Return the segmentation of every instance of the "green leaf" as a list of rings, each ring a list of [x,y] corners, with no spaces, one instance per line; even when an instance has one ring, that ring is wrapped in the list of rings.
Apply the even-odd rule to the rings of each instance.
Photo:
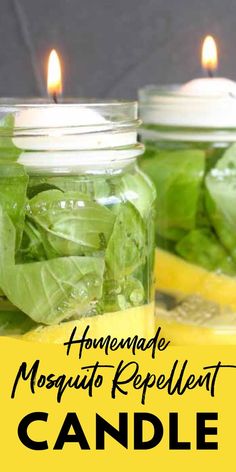
[[[61,190],[55,186],[49,184],[44,182],[35,184],[36,185],[32,185],[32,180],[36,179],[35,177],[31,177],[29,181],[29,184],[27,190],[27,196],[30,200],[31,199],[41,192],[43,192],[51,190]],[[42,179],[43,181],[43,178]]]
[[[236,262],[236,192],[236,145],[234,145],[229,148],[218,162],[215,168],[210,171],[206,178],[206,186],[207,190],[206,199],[206,205],[210,221],[214,227],[217,234],[222,243],[231,253]]]
[[[199,196],[197,213],[196,218],[196,226],[202,228],[204,227],[209,229],[211,228],[211,224],[209,218],[209,217],[206,206],[206,189],[204,184],[203,184],[200,190]]]
[[[221,213],[225,216],[227,220],[232,226],[236,228],[236,205],[232,203],[236,200],[236,145],[233,145],[227,150],[223,156],[218,162],[215,168],[212,169],[207,176],[206,181],[206,185],[209,192],[211,196],[215,202],[217,207]]]
[[[172,234],[171,238],[173,238],[173,230],[188,231],[195,228],[201,184],[204,176],[205,156],[204,151],[191,149],[193,150],[164,151],[156,153],[155,157],[148,159],[143,158],[142,165],[142,169],[147,173],[154,183],[157,191],[157,209],[156,230],[162,237],[169,238],[171,229]],[[181,236],[181,232],[176,233]]]
[[[20,311],[14,310],[16,311],[4,311],[0,310],[0,336],[7,336],[20,335],[25,333],[32,329],[33,329],[37,326],[35,322],[30,319],[30,318]]]
[[[6,269],[14,266],[15,262],[15,247],[16,231],[14,226],[11,220],[0,204],[0,287],[4,276]]]
[[[22,262],[28,262],[44,260],[47,258],[45,250],[43,245],[41,232],[30,220],[26,218],[24,228],[22,240],[20,248],[17,254],[17,261]]]
[[[63,193],[58,190],[51,190],[37,194],[30,202],[27,214],[37,225],[43,229],[41,232],[43,244],[48,258],[59,256],[88,255],[103,253],[111,235],[115,219],[114,214],[107,208],[93,201],[85,200],[78,192],[71,192]]]
[[[136,167],[134,173],[124,173],[121,180],[120,193],[122,195],[123,201],[130,201],[137,209],[143,218],[149,218],[150,211],[156,199],[156,191],[154,186],[151,180],[140,170]]]
[[[14,115],[12,114],[7,114],[1,119],[0,120],[0,160],[2,160],[6,162],[12,161],[16,161],[18,158],[21,152],[21,150],[17,148],[14,144],[12,139],[13,135],[14,127]]]
[[[110,312],[122,310],[132,307],[142,305],[145,301],[145,291],[141,281],[133,277],[129,277],[122,280],[115,280],[109,279],[104,281],[103,292],[103,312]]]
[[[145,231],[145,236],[146,240],[145,244],[147,252],[147,256],[145,262],[145,267],[141,265],[138,277],[141,281],[137,280],[142,286],[142,290],[145,290],[146,294],[146,300],[152,298],[153,276],[154,258],[155,236],[156,203],[156,190],[154,184],[147,175],[142,172],[138,166],[134,166],[130,171],[123,174],[118,188],[119,195],[121,195],[123,202],[128,201],[132,203],[138,211],[143,220]],[[128,306],[132,306],[131,301],[128,299]],[[137,275],[133,273],[132,275]],[[127,299],[126,294],[125,297]]]
[[[234,229],[225,216],[222,211],[220,211],[218,205],[217,207],[216,201],[212,198],[210,194],[206,193],[206,206],[208,211],[209,217],[217,235],[223,246],[229,251],[235,262],[236,262],[236,228]]]
[[[15,163],[9,163],[0,161],[0,206],[7,212],[11,219],[15,227],[16,231],[16,248],[18,248],[20,244],[22,236],[24,226],[24,222],[26,207],[26,192],[27,188],[28,178],[23,166]]]
[[[102,294],[104,263],[103,258],[77,257],[69,257],[65,258],[60,258],[47,261],[24,264],[20,264],[6,270],[3,279],[3,286],[6,295],[11,302],[35,321],[47,324],[55,324],[65,319],[75,316],[80,317],[91,308],[92,309],[94,303],[101,298]]]
[[[43,177],[39,176],[32,176],[29,183],[28,192],[28,196],[30,199],[39,193],[45,191],[55,189],[60,190],[65,193],[70,192],[75,192],[80,195],[86,200],[98,200],[103,199],[109,196],[112,192],[112,184],[109,183],[109,178],[102,176],[90,176],[82,175],[78,176],[72,175],[60,176],[47,176]]]
[[[3,289],[5,294],[12,304],[22,311],[35,321],[47,324],[54,324],[76,315],[78,317],[82,315],[84,311],[88,312],[102,295],[103,276],[104,268],[104,262],[103,258],[77,257],[60,258],[47,261],[15,265],[14,260],[15,232],[14,226],[6,213],[0,208],[0,284]]]
[[[145,263],[147,256],[147,246],[145,225],[137,209],[129,202],[117,206],[117,211],[118,211],[112,234],[109,241],[106,252],[105,259],[109,274],[114,274],[114,278],[120,279],[124,276],[131,274],[136,268]]]
[[[176,252],[187,261],[201,266],[211,271],[218,271],[230,275],[236,275],[236,265],[230,256],[211,231],[207,229],[198,229],[190,232],[176,245]]]

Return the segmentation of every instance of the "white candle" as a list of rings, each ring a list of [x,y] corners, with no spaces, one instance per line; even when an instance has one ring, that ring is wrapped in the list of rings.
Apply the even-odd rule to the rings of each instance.
[[[226,78],[217,77],[213,77],[214,70],[216,71],[218,63],[218,56],[216,44],[214,38],[211,36],[207,36],[203,42],[202,51],[202,66],[208,73],[209,78],[203,78],[195,79],[181,86],[178,92],[186,95],[190,95],[202,97],[211,97],[224,99],[230,96],[236,97],[236,83],[233,81]]]
[[[136,133],[130,132],[118,134],[114,132],[115,123],[106,119],[98,112],[92,108],[99,108],[99,104],[84,105],[75,103],[70,105],[66,104],[37,105],[33,106],[20,105],[20,109],[15,115],[15,126],[17,135],[14,139],[14,144],[19,148],[25,150],[46,150],[50,151],[55,150],[83,150],[102,149],[112,147],[118,147],[132,144]]]
[[[189,128],[193,127],[204,128],[231,129],[228,134],[227,139],[231,140],[235,140],[235,133],[232,137],[232,131],[236,130],[236,83],[228,78],[215,77],[201,78],[192,80],[182,85],[178,85],[168,89],[167,88],[161,89],[158,94],[158,89],[152,88],[144,90],[144,95],[148,97],[148,107],[143,99],[141,90],[141,117],[145,123],[151,123],[166,126],[175,126]],[[208,71],[217,66],[216,50],[211,37],[209,42],[204,43],[207,47],[205,51],[205,66]],[[215,53],[215,64],[210,57],[209,43],[212,48],[213,57]],[[200,130],[197,139],[199,140],[207,138]],[[183,139],[183,135],[179,135],[179,139]],[[186,138],[191,140],[191,134]],[[203,48],[203,62],[204,60],[204,46]],[[144,105],[142,108],[142,101],[144,101]]]
[[[48,78],[48,89],[56,103],[39,103],[15,105],[15,120],[14,124],[15,130],[13,141],[15,146],[23,151],[17,161],[32,169],[39,167],[44,168],[56,167],[62,170],[71,166],[78,167],[85,166],[86,164],[101,167],[108,161],[116,160],[117,154],[116,149],[132,146],[137,142],[137,134],[134,127],[125,126],[118,129],[113,117],[107,117],[105,108],[102,103],[57,103],[58,95],[61,91],[61,73],[59,60],[54,50],[49,57]],[[134,153],[133,148],[132,151],[119,152],[119,157],[132,157]],[[119,102],[114,102],[110,104],[115,109]]]
[[[178,93],[185,95],[204,97],[211,97],[224,99],[232,96],[236,99],[236,82],[226,78],[220,78],[201,78],[192,80],[188,82],[180,87]]]
[[[100,108],[98,103],[85,105],[79,104],[61,104],[36,106],[20,106],[15,115],[15,136],[13,140],[15,146],[22,150],[18,162],[29,168],[55,168],[59,169],[75,167],[82,168],[91,166],[95,168],[103,168],[107,162],[115,161],[113,167],[119,166],[117,159],[117,152],[119,152],[119,160],[132,158],[136,152],[133,147],[137,140],[137,133],[135,129],[123,129],[117,130],[117,124],[105,118],[93,108]],[[132,149],[127,150],[130,145]],[[116,101],[113,106],[116,107]]]

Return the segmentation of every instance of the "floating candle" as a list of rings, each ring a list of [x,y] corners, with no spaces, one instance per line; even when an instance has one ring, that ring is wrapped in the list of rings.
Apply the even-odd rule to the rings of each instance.
[[[141,167],[153,180],[157,190],[156,233],[156,323],[164,329],[165,335],[175,344],[236,344],[236,254],[235,250],[236,238],[236,217],[234,210],[236,174],[236,83],[228,78],[213,77],[213,73],[217,66],[217,51],[212,37],[204,42],[203,53],[203,65],[208,73],[208,78],[198,78],[181,85],[161,87],[150,86],[140,90],[140,115],[144,123],[141,135],[146,145],[146,153],[140,160]]]
[[[95,158],[98,166],[104,166],[104,160],[114,158],[117,149],[137,143],[137,133],[126,123],[117,131],[116,126],[115,109],[121,106],[116,101],[110,102],[114,111],[113,116],[106,109],[103,103],[84,102],[61,102],[58,98],[62,90],[60,62],[56,52],[52,50],[48,66],[48,93],[52,96],[54,103],[38,101],[16,104],[15,120],[14,125],[15,129],[13,141],[16,147],[24,151],[19,158],[19,162],[29,167],[37,167],[39,163],[41,167],[52,167],[56,164],[59,169],[71,165],[80,165],[89,161],[94,165]],[[48,151],[48,153],[40,153],[40,151]],[[96,155],[93,153],[96,148]],[[126,108],[127,102],[123,107]]]
[[[34,327],[41,328],[39,337],[35,330],[34,340],[56,340],[75,324],[59,327],[60,322],[70,320],[80,327],[91,318],[95,333],[104,331],[104,325],[109,333],[113,321],[116,334],[122,331],[144,335],[153,333],[154,322],[151,285],[153,252],[153,205],[156,195],[151,182],[140,172],[135,158],[143,152],[143,145],[137,142],[137,129],[139,124],[136,102],[115,101],[62,104],[58,97],[60,87],[53,75],[54,87],[48,87],[55,103],[39,103],[18,104],[4,100],[0,106],[1,130],[1,196],[0,215],[2,236],[0,240],[1,261],[5,268],[1,272],[0,320],[5,334],[23,333]],[[1,302],[8,303],[8,312]],[[43,331],[46,325],[54,328]],[[111,316],[118,311],[117,319]],[[144,227],[148,220],[148,228]]]
[[[212,36],[207,36],[203,42],[202,53],[202,68],[208,72],[208,78],[200,78],[192,80],[181,86],[178,92],[186,95],[204,97],[220,97],[222,98],[230,96],[236,96],[236,82],[233,81],[226,78],[214,77],[214,71],[217,69],[218,59],[217,49],[215,41]]]
[[[165,87],[148,86],[142,89],[139,94],[140,100],[141,117],[145,123],[153,123],[166,126],[180,126],[188,128],[194,127],[205,128],[236,128],[236,82],[227,78],[215,77],[210,77],[206,78],[196,78],[184,84]],[[217,58],[216,47],[213,38],[209,37],[203,42],[202,64],[203,68],[208,71],[208,75],[212,76],[217,64]],[[232,130],[228,140],[235,140],[235,133],[232,138]],[[204,134],[199,132],[199,140],[204,139]],[[191,134],[186,138],[191,140]]]

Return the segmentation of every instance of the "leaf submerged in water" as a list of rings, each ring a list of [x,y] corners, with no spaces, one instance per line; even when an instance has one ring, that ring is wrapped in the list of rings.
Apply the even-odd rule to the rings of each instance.
[[[47,261],[27,263],[28,264],[15,264],[14,257],[15,230],[8,216],[1,209],[0,214],[0,226],[1,230],[0,239],[0,282],[5,294],[12,303],[35,321],[46,324],[55,324],[74,315],[80,316],[83,312],[86,309],[102,296],[102,290],[104,266],[104,261],[102,258],[90,257],[71,257],[54,259]]]

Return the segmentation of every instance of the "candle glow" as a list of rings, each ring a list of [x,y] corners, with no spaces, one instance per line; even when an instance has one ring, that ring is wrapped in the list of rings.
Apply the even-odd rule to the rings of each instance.
[[[218,63],[218,56],[216,43],[213,37],[211,36],[206,36],[203,43],[202,50],[202,67],[206,70],[207,70],[209,75],[212,76],[213,72],[217,69]]]
[[[60,61],[57,52],[53,49],[50,54],[48,62],[48,68],[47,87],[48,93],[53,96],[54,100],[56,101],[57,96],[61,94],[62,92],[62,87],[61,68]]]

